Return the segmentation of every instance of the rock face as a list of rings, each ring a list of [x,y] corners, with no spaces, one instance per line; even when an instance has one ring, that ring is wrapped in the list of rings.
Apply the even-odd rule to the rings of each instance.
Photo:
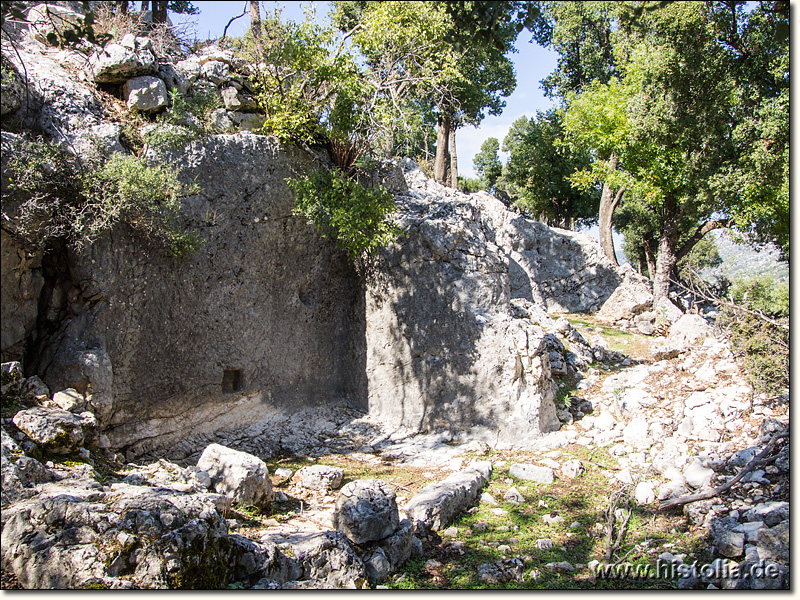
[[[282,147],[274,140],[259,135],[212,136],[182,157],[186,180],[196,179],[204,191],[184,202],[185,224],[199,227],[203,249],[182,262],[154,253],[142,254],[138,242],[121,232],[98,242],[84,254],[69,253],[69,263],[76,314],[54,323],[58,331],[45,344],[39,373],[52,389],[74,388],[83,393],[92,384],[87,400],[114,448],[136,457],[165,448],[171,458],[195,456],[210,442],[235,443],[239,449],[263,455],[302,439],[303,424],[298,409],[309,409],[308,430],[320,434],[327,429],[318,406],[327,404],[344,419],[353,410],[365,410],[365,373],[353,367],[363,362],[364,311],[357,279],[344,258],[309,225],[291,214],[291,194],[283,181],[310,161],[299,151]],[[218,178],[219,174],[236,170],[236,178]],[[296,436],[283,434],[281,422]]]
[[[414,163],[405,163],[409,191],[398,194],[399,221],[405,232],[401,239],[382,253],[376,265],[377,276],[367,283],[367,365],[370,413],[387,422],[417,430],[449,430],[463,437],[480,438],[496,446],[525,445],[547,432],[558,428],[545,332],[536,322],[547,319],[547,311],[585,310],[599,307],[620,279],[586,236],[550,228],[514,215],[489,194],[463,195],[431,182]],[[532,308],[523,319],[511,317],[511,299],[526,301]]]
[[[66,250],[45,256],[28,255],[3,232],[3,360],[20,359],[27,352],[26,375],[38,375],[53,391],[73,387],[84,399],[111,447],[131,459],[145,456],[192,460],[213,441],[264,457],[279,451],[306,451],[369,409],[378,420],[420,431],[444,430],[502,447],[525,445],[558,427],[546,330],[553,323],[546,313],[598,309],[622,278],[587,235],[549,228],[516,215],[488,194],[465,195],[428,180],[414,163],[378,178],[398,194],[398,217],[406,233],[377,257],[373,276],[364,281],[333,244],[292,211],[293,196],[285,181],[315,168],[308,154],[267,137],[245,133],[208,136],[178,152],[148,158],[182,167],[181,179],[198,184],[199,192],[184,199],[180,225],[199,234],[200,250],[180,260],[152,251],[142,252],[142,242],[121,226],[81,252]],[[109,122],[92,88],[74,79],[66,67],[82,65],[78,57],[65,52],[61,65],[49,56],[22,48],[30,80],[31,107],[12,114],[18,127],[36,126],[52,139],[63,139],[82,156],[121,152],[119,125]],[[162,106],[166,88],[225,94],[229,107],[246,111],[249,92],[232,54],[214,50],[170,66],[156,62],[149,40],[127,36],[90,58],[92,79],[134,92],[135,77],[156,84],[159,100],[139,106],[144,111]],[[569,374],[603,353],[577,341],[559,367]],[[257,129],[264,120],[259,114],[224,110],[224,120],[243,129]],[[3,134],[3,166],[13,154],[14,134]]]

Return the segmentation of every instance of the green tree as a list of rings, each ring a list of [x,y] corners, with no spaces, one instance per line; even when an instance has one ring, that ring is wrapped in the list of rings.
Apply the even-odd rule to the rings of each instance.
[[[547,96],[565,99],[569,93],[579,92],[587,85],[593,82],[608,83],[616,68],[613,53],[612,31],[619,9],[619,3],[611,1],[565,2],[546,1],[541,3],[541,16],[538,21],[539,25],[533,30],[534,38],[537,42],[558,52],[559,56],[556,70],[540,82]]]
[[[515,205],[543,220],[564,228],[573,228],[577,223],[586,224],[595,220],[597,215],[599,195],[595,186],[581,189],[573,187],[569,178],[575,171],[588,168],[590,161],[588,152],[574,148],[564,143],[563,112],[556,109],[538,112],[535,119],[519,118],[512,126],[503,143],[503,150],[510,154],[503,176],[505,182],[511,185],[515,193]]]
[[[632,94],[630,86],[622,83],[614,77],[607,83],[594,82],[586,86],[581,94],[570,92],[567,97],[568,108],[564,120],[566,138],[576,151],[588,151],[595,158],[591,165],[573,174],[573,181],[586,189],[590,189],[599,181],[602,186],[598,210],[599,239],[603,250],[609,260],[617,264],[612,234],[612,218],[631,180],[620,170],[627,160],[635,156],[637,151],[629,136],[629,116],[627,112],[628,97]]]
[[[643,12],[639,21],[621,23],[615,47],[616,67],[621,80],[612,79],[606,84],[593,84],[569,100],[566,126],[576,140],[587,142],[599,158],[617,156],[617,162],[595,163],[592,168],[572,178],[590,186],[592,178],[626,189],[627,202],[640,205],[630,214],[651,212],[657,219],[657,241],[654,290],[657,299],[666,296],[676,265],[712,229],[734,225],[743,230],[767,232],[780,240],[780,229],[788,227],[788,204],[782,192],[787,182],[781,133],[789,126],[781,107],[784,90],[788,88],[788,66],[778,41],[759,49],[755,43],[749,48],[758,58],[743,60],[720,40],[719,25],[713,4],[685,3],[648,3],[658,9]],[[750,31],[753,39],[763,39],[765,33],[775,32],[782,14],[760,6],[746,16],[742,31]],[[779,151],[766,157],[740,141],[755,138],[765,148],[774,132]],[[765,211],[754,199],[766,193],[770,200]],[[739,90],[752,81],[761,95]],[[751,187],[731,183],[745,179]],[[647,221],[632,219],[638,228]],[[765,189],[757,191],[756,181]]]
[[[498,155],[500,145],[498,139],[490,136],[482,145],[481,150],[473,157],[473,166],[480,179],[487,190],[494,194],[497,181],[502,174],[503,166]]]
[[[432,106],[436,115],[437,134],[434,178],[456,188],[458,173],[454,131],[466,124],[478,124],[487,114],[499,114],[505,105],[502,99],[512,93],[516,83],[513,67],[505,53],[511,51],[516,34],[516,26],[506,19],[494,29],[501,47],[487,43],[472,44],[469,48],[453,41],[462,39],[466,31],[457,27],[447,11],[451,6],[442,2],[424,3],[356,1],[334,3],[333,20],[342,31],[354,31],[353,40],[366,58],[372,72],[396,78],[396,87],[382,83],[391,94],[400,89],[413,91],[413,97]],[[393,100],[395,110],[401,109],[401,103]]]

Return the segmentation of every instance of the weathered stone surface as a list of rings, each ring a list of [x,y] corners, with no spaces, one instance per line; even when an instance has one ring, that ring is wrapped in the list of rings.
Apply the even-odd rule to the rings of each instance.
[[[254,113],[230,112],[226,115],[234,125],[238,127],[241,131],[258,131],[264,124],[266,119],[263,115]]]
[[[153,112],[158,110],[167,106],[168,102],[168,96],[167,89],[163,81],[157,77],[149,76],[142,76],[133,78],[128,80],[123,87],[123,94],[126,99],[127,103],[129,109],[144,112]]]
[[[649,281],[632,270],[628,265],[624,271],[625,278],[603,304],[596,316],[600,320],[611,323],[621,320],[631,320],[637,315],[651,308],[653,301],[652,287]]]
[[[553,390],[549,378],[549,354],[543,342],[544,330],[528,321],[510,317],[510,299],[526,295],[544,309],[547,297],[563,304],[584,302],[568,296],[555,282],[564,283],[564,273],[556,277],[547,270],[554,264],[571,265],[576,277],[595,267],[597,279],[603,278],[603,269],[571,245],[572,237],[513,216],[497,199],[479,193],[471,198],[429,181],[414,164],[406,170],[409,192],[398,195],[398,219],[406,234],[380,254],[376,269],[381,275],[367,285],[367,369],[370,412],[385,422],[424,431],[448,430],[465,439],[478,438],[496,445],[530,445],[543,433],[559,427],[553,403]],[[551,249],[565,260],[534,262],[535,257]],[[519,253],[528,252],[524,269],[517,260],[505,258],[515,245]],[[525,275],[532,284],[511,293],[509,284]]]
[[[95,53],[90,59],[89,64],[94,81],[100,83],[122,83],[129,79],[143,75],[147,75],[157,71],[158,64],[156,58],[150,50],[144,49],[137,51],[118,44],[112,43],[106,45],[103,49]]]
[[[332,522],[334,528],[343,531],[350,540],[357,544],[384,539],[395,532],[399,523],[398,509],[394,489],[388,484],[380,480],[372,479],[352,481],[342,488],[336,502]]]
[[[18,411],[13,419],[14,424],[36,443],[41,445],[45,450],[58,454],[68,454],[75,451],[84,443],[83,420],[80,416],[60,409],[39,407]]]
[[[656,314],[656,322],[659,324],[663,322],[670,324],[674,323],[684,315],[683,311],[679,308],[668,298],[662,297],[655,303],[653,310]]]
[[[230,68],[228,64],[224,62],[216,60],[210,60],[203,63],[201,58],[201,64],[200,75],[216,85],[220,85],[228,81],[230,77]]]
[[[524,563],[519,557],[510,559],[483,564],[478,566],[478,576],[481,583],[492,586],[499,586],[514,581],[522,581],[524,577]]]
[[[230,111],[249,112],[258,110],[259,106],[257,102],[249,95],[239,92],[236,88],[231,86],[222,90],[222,97],[226,109]]]
[[[694,314],[685,314],[671,326],[667,342],[674,347],[684,349],[702,343],[703,340],[711,334],[711,329],[707,322],[702,316]]]
[[[367,574],[364,564],[342,532],[338,531],[331,531],[317,534],[296,536],[292,543],[295,559],[300,567],[302,579],[321,581],[324,588],[338,588],[361,589],[367,586]]]
[[[483,461],[477,461],[465,470],[450,476],[442,481],[430,484],[410,499],[405,508],[405,512],[411,520],[433,530],[439,530],[444,528],[449,524],[453,517],[468,507],[477,497],[479,491],[486,483],[491,475],[492,469],[491,463]]]
[[[623,439],[625,443],[637,446],[643,446],[648,445],[648,438],[649,424],[645,418],[637,417],[629,422],[623,431]]]
[[[182,587],[189,588],[218,588],[226,585],[230,577],[231,545],[227,535],[227,525],[209,494],[179,495],[173,491],[116,484],[112,492],[104,493],[98,483],[88,480],[72,480],[42,485],[34,498],[21,501],[3,509],[2,549],[2,568],[13,573],[24,588],[47,589],[76,589],[92,587],[125,588],[137,587],[152,588]],[[28,543],[35,538],[39,543]]]
[[[387,576],[398,569],[405,561],[409,559],[414,551],[415,541],[420,542],[415,538],[413,523],[408,519],[404,519],[393,534],[379,542],[373,553],[363,560],[370,581],[377,582],[385,580]]]
[[[41,268],[41,254],[27,251],[3,228],[0,232],[0,259],[2,263],[0,310],[1,317],[0,322],[0,342],[2,361],[19,360],[23,358],[25,340],[35,328],[38,311],[38,298],[44,283]],[[5,189],[9,175],[6,170],[10,147],[6,143],[10,134],[3,132],[2,154],[3,170],[2,184]]]
[[[189,77],[177,66],[170,63],[161,63],[158,67],[157,75],[164,83],[168,91],[184,95],[188,92],[191,81]]]
[[[514,487],[510,487],[504,494],[504,501],[513,504],[519,504],[525,502],[524,496]]]
[[[561,469],[561,473],[566,477],[573,479],[579,476],[585,472],[586,468],[580,460],[576,459],[572,459],[567,461],[562,465]]]
[[[324,465],[311,465],[298,470],[296,477],[302,486],[309,489],[326,492],[337,489],[341,486],[342,479],[344,475],[344,471],[339,467]]]
[[[763,521],[768,527],[772,527],[789,518],[790,507],[788,502],[767,502],[756,505],[745,514],[745,521]]]
[[[634,496],[637,504],[644,506],[653,503],[657,497],[652,483],[648,481],[638,482],[634,491]]]
[[[62,312],[69,315],[42,356],[42,377],[53,389],[74,388],[81,392],[92,386],[89,402],[113,448],[138,456],[164,448],[171,459],[195,456],[211,441],[237,443],[239,449],[268,455],[279,449],[293,451],[316,444],[365,407],[366,374],[355,367],[364,351],[364,311],[357,278],[348,262],[303,219],[292,217],[291,193],[284,180],[311,163],[300,153],[261,135],[214,136],[189,151],[183,174],[203,187],[202,193],[185,201],[185,222],[201,224],[202,251],[177,264],[155,251],[142,254],[139,241],[115,233],[113,247],[110,238],[99,240],[85,254],[69,254],[70,270],[80,285],[79,298],[97,298],[99,302],[78,304]],[[238,174],[231,182],[214,175],[234,170]],[[122,297],[131,320],[119,321]],[[22,330],[12,337],[21,343],[27,335]],[[14,307],[3,299],[4,317]],[[3,328],[21,321],[3,318]],[[16,288],[3,284],[3,293]],[[35,327],[35,316],[27,327]]]
[[[67,7],[44,3],[35,6],[28,11],[26,20],[28,24],[30,35],[36,40],[45,44],[49,43],[47,38],[50,33],[57,34],[69,29],[74,29],[83,25],[84,15]]]
[[[231,497],[236,503],[251,506],[264,507],[269,505],[273,498],[273,492],[266,464],[260,459],[247,453],[231,449],[218,444],[211,444],[204,451],[197,464],[197,468],[207,472],[210,478],[211,487],[218,493]]]
[[[509,469],[509,474],[514,477],[524,480],[547,484],[553,483],[555,479],[555,474],[552,468],[526,464],[520,464],[516,463],[511,465]]]
[[[745,537],[744,533],[738,530],[738,523],[735,519],[729,518],[723,519],[714,519],[711,523],[711,535],[714,543],[719,553],[728,558],[736,558],[742,556],[744,549]]]
[[[764,528],[759,531],[758,538],[758,555],[763,560],[786,562],[789,560],[789,520],[787,519],[770,528]]]
[[[683,475],[687,484],[688,484],[694,488],[701,488],[709,485],[714,474],[713,470],[702,465],[701,461],[695,458],[687,464],[683,471]]]
[[[53,401],[60,409],[71,412],[82,409],[85,405],[85,398],[82,394],[71,388],[54,393],[53,397]]]

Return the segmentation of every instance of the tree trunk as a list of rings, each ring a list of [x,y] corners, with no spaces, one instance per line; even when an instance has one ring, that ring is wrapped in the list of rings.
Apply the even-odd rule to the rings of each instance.
[[[654,306],[663,298],[668,298],[670,283],[670,277],[677,262],[679,226],[680,217],[676,201],[670,197],[665,200],[664,219],[660,238],[654,278],[653,282]]]
[[[121,14],[127,14],[128,10],[128,1],[126,0],[116,0],[116,4],[118,12]]]
[[[167,11],[168,1],[162,0],[153,0],[152,23],[155,24],[165,24],[167,21]]]
[[[622,196],[624,189],[614,192],[605,182],[602,189],[599,212],[599,240],[602,248],[605,254],[614,264],[618,266],[618,262],[615,254],[612,233],[612,220],[614,211]],[[618,164],[618,157],[612,154],[609,160],[612,169],[616,169]]]
[[[451,127],[449,135],[450,166],[450,187],[458,190],[458,165],[456,147],[456,127]]]
[[[255,49],[259,57],[262,56],[264,51],[259,1],[257,0],[250,0],[250,16],[251,32],[254,42]]]
[[[451,124],[449,116],[442,116],[440,115],[437,120],[437,140],[436,155],[434,161],[434,178],[438,183],[446,184],[447,165],[449,152],[448,147]]]
[[[149,10],[149,0],[144,0],[141,2],[141,6],[140,10],[141,12],[145,12]]]
[[[645,240],[644,245],[644,252],[648,271],[648,275],[651,281],[655,279],[656,265],[656,261],[654,256],[649,242]]]

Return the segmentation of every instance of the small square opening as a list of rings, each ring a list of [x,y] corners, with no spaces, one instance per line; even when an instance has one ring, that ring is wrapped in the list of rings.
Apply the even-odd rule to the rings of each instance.
[[[240,392],[242,385],[242,374],[241,369],[224,369],[222,381],[222,393],[229,393]]]

